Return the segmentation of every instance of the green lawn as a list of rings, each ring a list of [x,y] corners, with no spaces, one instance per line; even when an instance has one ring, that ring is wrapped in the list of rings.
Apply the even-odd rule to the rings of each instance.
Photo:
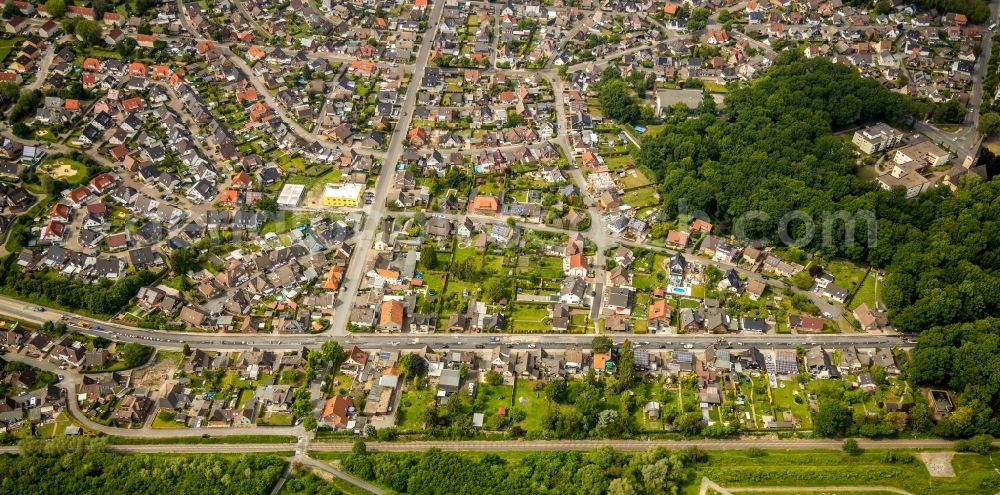
[[[0,39],[0,62],[5,61],[9,54],[13,51],[16,46],[21,40],[21,38],[14,37],[16,38]]]
[[[479,383],[474,403],[474,412],[479,412],[484,414],[484,424],[489,425],[490,418],[496,415],[500,407],[504,407],[509,413],[512,403],[513,387],[501,384],[495,387],[483,383]]]
[[[342,171],[338,168],[332,167],[327,171],[320,175],[308,175],[300,174],[292,175],[288,177],[287,183],[292,184],[302,184],[307,185],[310,190],[316,186],[328,183],[337,183],[341,182],[342,176]]]
[[[176,422],[174,419],[176,415],[175,413],[161,410],[157,414],[153,421],[152,426],[154,428],[183,428],[185,424]]]
[[[853,292],[862,282],[867,271],[866,267],[844,260],[834,260],[827,263],[824,268],[835,276],[834,283]]]
[[[438,295],[442,292],[444,284],[444,272],[423,272],[422,277],[425,287],[429,290],[434,290]]]
[[[287,214],[276,215],[265,223],[261,231],[262,234],[271,233],[285,232],[294,228],[308,223],[312,215],[307,212],[294,212]]]
[[[603,156],[605,165],[609,171],[613,171],[622,169],[635,161],[632,158],[629,154],[621,154],[623,155]],[[627,188],[636,186],[634,185],[628,185],[627,181],[628,177],[623,180],[623,185]]]
[[[651,183],[642,172],[635,168],[631,173],[627,174],[621,181],[623,186],[628,189],[650,185]]]
[[[54,421],[44,424],[36,430],[36,435],[41,438],[50,438],[62,435],[67,427],[72,424],[71,420],[66,413],[61,413],[56,416]]]
[[[474,247],[457,248],[454,253],[453,264],[459,264],[465,260],[469,258],[477,258],[481,257],[482,253]]]
[[[770,389],[774,403],[774,411],[777,416],[786,411],[791,411],[799,421],[800,429],[810,429],[812,426],[810,413],[808,403],[805,396],[805,391],[799,389],[797,382],[778,380],[779,387]],[[795,404],[794,397],[796,394],[803,398],[803,404]],[[761,415],[760,409],[756,414]],[[785,387],[781,388],[782,383]]]
[[[179,366],[182,361],[184,357],[182,351],[170,351],[158,350],[154,360],[156,364],[163,362],[168,360],[174,363],[175,366]]]
[[[704,86],[709,92],[718,93],[725,93],[728,91],[726,86],[714,82],[708,81],[703,81]]]
[[[542,257],[531,256],[522,258],[520,266],[525,266],[524,258],[528,258],[527,269],[523,269],[518,273],[523,277],[536,277],[546,279],[563,279],[562,258],[554,256],[544,256]]]
[[[234,435],[213,437],[209,432],[209,437],[205,438],[197,435],[196,431],[189,436],[163,437],[132,437],[110,436],[106,437],[110,445],[147,445],[170,444],[260,444],[264,443],[275,444],[281,443],[288,444],[296,442],[298,438],[293,435]]]
[[[542,420],[549,406],[549,402],[544,390],[535,391],[531,389],[531,381],[517,378],[515,388],[515,408],[525,411],[526,417],[522,422],[518,423],[525,431],[540,431],[542,428]],[[520,400],[523,397],[525,401]]]
[[[503,257],[496,255],[486,255],[483,259],[480,265],[483,271],[491,274],[500,275],[504,270],[502,265],[503,261]]]
[[[397,412],[397,427],[403,431],[421,431],[422,427],[422,412],[428,404],[435,400],[434,395],[434,389],[430,388],[426,388],[422,390],[415,390],[409,389],[402,394]],[[410,406],[406,406],[407,402],[409,402]]]
[[[551,323],[542,323],[542,320],[549,317],[547,304],[516,303],[509,319],[512,325],[512,331],[517,332],[536,332],[551,330]]]
[[[290,413],[282,413],[265,413],[258,421],[258,423],[263,425],[286,426],[291,426],[294,421],[294,416]]]
[[[660,201],[655,187],[651,186],[632,190],[626,193],[622,198],[622,202],[636,208],[640,208],[658,205]]]
[[[633,273],[632,286],[639,290],[648,290],[664,284],[665,278],[662,280],[658,279],[655,275],[647,273]]]
[[[700,302],[692,299],[681,299],[679,307],[682,308],[698,308],[701,304]]]
[[[876,279],[877,275],[874,271],[870,271],[864,280],[856,293],[850,303],[850,310],[856,308],[863,303],[868,305],[870,308],[874,305],[876,298]]]

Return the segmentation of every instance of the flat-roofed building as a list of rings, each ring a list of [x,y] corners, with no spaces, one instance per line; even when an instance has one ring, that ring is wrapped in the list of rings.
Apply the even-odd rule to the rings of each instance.
[[[342,207],[355,207],[359,206],[364,185],[355,183],[345,183],[343,184],[326,184],[323,195],[323,202],[325,206]]]
[[[302,184],[286,184],[280,192],[277,201],[279,206],[296,208],[301,204],[306,188],[306,186]]]
[[[895,129],[883,123],[878,123],[855,132],[852,141],[860,149],[867,154],[874,154],[891,148],[900,143],[904,136],[902,132]]]

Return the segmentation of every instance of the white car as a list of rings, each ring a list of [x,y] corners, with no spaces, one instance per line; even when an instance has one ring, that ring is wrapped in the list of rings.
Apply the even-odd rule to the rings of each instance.
[[[536,344],[532,343],[531,343],[526,346],[530,349],[533,349],[537,347]]]

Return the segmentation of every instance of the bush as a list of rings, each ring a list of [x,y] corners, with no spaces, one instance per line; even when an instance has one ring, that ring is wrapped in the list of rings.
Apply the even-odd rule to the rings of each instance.
[[[908,464],[914,462],[914,458],[912,454],[895,450],[888,450],[883,454],[882,461],[883,463],[892,464]]]
[[[855,456],[861,454],[862,450],[859,446],[857,440],[852,438],[849,438],[844,441],[842,445],[842,450],[846,453],[850,455]]]
[[[983,435],[977,435],[969,439],[956,442],[955,449],[958,452],[971,452],[985,455],[991,453],[993,439],[991,435],[981,434]]]

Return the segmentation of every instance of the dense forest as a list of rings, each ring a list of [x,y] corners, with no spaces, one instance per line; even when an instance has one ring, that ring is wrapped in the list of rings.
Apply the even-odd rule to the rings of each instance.
[[[168,493],[185,494],[223,494],[244,495],[269,493],[284,469],[287,462],[276,455],[253,454],[231,455],[123,455],[107,452],[102,442],[79,437],[64,437],[54,441],[22,441],[22,455],[6,455],[0,462],[0,491],[6,493],[69,494],[147,494],[156,495]]]
[[[684,467],[698,461],[699,453],[670,451],[660,448],[652,448],[635,454],[615,452],[611,447],[602,447],[589,452],[549,452],[529,454],[514,465],[494,454],[488,454],[477,460],[457,453],[434,450],[416,453],[378,454],[366,453],[361,443],[342,463],[343,468],[364,479],[385,486],[397,492],[418,495],[441,494],[453,495],[528,494],[564,493],[621,495],[642,493],[652,495],[676,493],[678,487],[692,476],[692,471]]]
[[[782,51],[774,67],[756,83],[734,89],[725,96],[727,118],[716,118],[710,105],[697,118],[688,118],[686,108],[672,112],[665,119],[666,129],[644,139],[635,162],[658,178],[668,215],[676,212],[683,201],[689,211],[701,211],[725,226],[745,213],[759,210],[770,218],[751,221],[746,226],[747,236],[756,239],[776,239],[779,222],[785,213],[799,209],[818,221],[824,212],[874,210],[879,203],[894,196],[856,175],[856,153],[845,137],[833,135],[833,130],[857,124],[882,120],[902,126],[912,121],[913,107],[902,95],[889,91],[875,81],[860,77],[854,69],[819,58],[806,59],[796,52]],[[863,260],[871,255],[864,245],[850,249],[843,241],[830,246],[820,246],[821,236],[815,236],[813,246],[832,254]],[[793,223],[793,227],[803,231],[803,226]]]
[[[817,221],[812,247],[828,256],[839,256],[887,269],[888,275],[882,296],[897,327],[906,331],[922,331],[936,326],[975,321],[1000,311],[1000,234],[998,230],[1000,183],[980,184],[971,176],[954,195],[944,187],[928,192],[915,201],[906,201],[897,191],[887,191],[857,176],[857,155],[844,138],[833,134],[835,128],[883,120],[904,126],[912,115],[907,99],[857,75],[856,70],[821,59],[805,59],[793,52],[783,52],[774,68],[757,83],[731,91],[726,98],[728,119],[720,119],[706,112],[694,120],[673,113],[662,133],[645,139],[636,161],[659,177],[669,213],[684,199],[689,210],[700,210],[719,221],[725,230],[736,217],[751,211],[764,211],[769,219],[746,223],[747,237],[775,239],[781,216],[798,209]],[[833,223],[832,243],[825,245],[820,234],[825,211],[873,212],[877,219],[877,239],[873,246],[863,240],[865,224],[859,221],[855,232],[858,242],[849,246],[842,221]],[[793,221],[790,229],[802,233],[805,225]]]
[[[747,237],[776,239],[779,219],[788,212],[799,209],[817,222],[811,248],[828,257],[843,257],[885,269],[886,277],[879,295],[889,309],[890,320],[902,331],[923,332],[913,360],[915,384],[949,387],[960,392],[958,417],[939,427],[941,435],[968,436],[978,432],[1000,434],[1000,421],[992,417],[1000,401],[1000,366],[997,361],[998,320],[990,319],[1000,314],[1000,180],[984,183],[974,176],[965,176],[956,193],[941,187],[906,201],[900,191],[886,191],[857,175],[857,154],[847,140],[851,132],[836,136],[833,131],[882,120],[905,128],[912,120],[916,107],[906,98],[858,75],[855,70],[820,58],[805,59],[800,53],[785,51],[766,75],[753,84],[738,87],[727,93],[723,118],[708,104],[695,117],[690,119],[685,108],[667,112],[664,131],[644,139],[635,161],[659,179],[668,215],[678,214],[678,203],[711,216],[724,232],[733,232],[735,220],[748,211],[764,211],[769,218],[746,223]],[[877,221],[877,240],[872,246],[863,241],[864,223],[858,222],[855,245],[847,244],[843,222],[833,223],[833,243],[823,243],[823,212],[873,212]],[[797,234],[806,230],[801,222],[791,222],[790,231]]]
[[[112,315],[126,306],[140,288],[151,283],[157,276],[146,269],[132,273],[114,282],[108,279],[101,279],[97,284],[88,284],[77,278],[64,276],[50,270],[26,273],[15,263],[17,256],[11,255],[5,258],[0,269],[0,289],[15,297],[50,306],[56,306],[70,310],[83,310],[96,315]]]
[[[953,413],[935,426],[935,434],[947,437],[967,437],[982,433],[1000,436],[1000,421],[995,414],[1000,393],[1000,318],[987,318],[975,322],[936,327],[922,333],[917,347],[913,352],[910,372],[917,383],[939,385],[961,392],[958,396]]]
[[[990,16],[989,2],[982,0],[918,0],[917,4],[923,10],[936,9],[942,13],[954,12],[966,14],[970,23],[974,23],[979,24],[987,22]]]
[[[293,472],[287,479],[283,485],[279,494],[284,495],[338,495],[342,493],[331,486],[331,482],[324,479],[312,472],[303,470],[304,471]]]

